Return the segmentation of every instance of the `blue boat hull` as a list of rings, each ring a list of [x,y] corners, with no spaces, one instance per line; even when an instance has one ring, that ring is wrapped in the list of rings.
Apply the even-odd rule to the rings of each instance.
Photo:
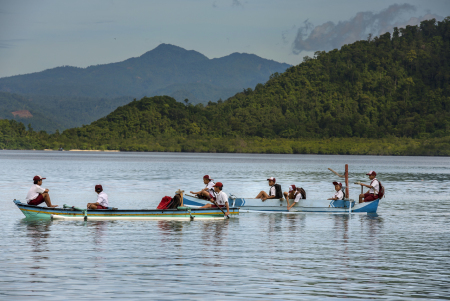
[[[269,199],[263,202],[263,200],[251,198],[229,198],[228,200],[231,207],[239,207],[241,212],[255,212],[259,211],[282,212],[326,213],[375,213],[378,207],[379,199],[369,202],[360,204],[350,200],[340,200],[336,201],[324,200],[302,200],[289,211],[287,209],[287,203],[285,199]],[[192,196],[184,195],[183,202],[185,206],[196,207],[200,207],[209,203],[207,200],[202,199]],[[291,205],[294,200],[290,200]]]

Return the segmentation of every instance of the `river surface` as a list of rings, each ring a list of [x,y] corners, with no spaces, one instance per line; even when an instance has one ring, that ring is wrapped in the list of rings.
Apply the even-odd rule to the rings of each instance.
[[[36,151],[0,151],[0,187],[2,211],[0,250],[0,300],[92,300],[96,299],[163,300],[304,300],[373,299],[396,300],[427,299],[450,299],[450,158],[301,155],[155,153],[52,152]],[[23,202],[35,174],[45,176],[43,187],[49,188],[53,204],[83,206],[87,203],[96,201],[95,184],[102,184],[112,206],[122,208],[155,208],[164,195],[173,196],[177,189],[196,191],[203,188],[202,177],[207,174],[224,184],[224,192],[252,198],[261,190],[268,190],[267,178],[273,175],[286,191],[290,183],[303,187],[310,199],[329,198],[334,194],[333,181],[340,180],[326,168],[342,173],[347,162],[350,168],[350,182],[368,181],[366,173],[375,169],[378,178],[386,188],[386,198],[381,201],[376,215],[360,215],[243,213],[229,220],[185,221],[69,221],[27,220],[12,201],[17,198]],[[350,198],[357,198],[361,186],[350,184]]]

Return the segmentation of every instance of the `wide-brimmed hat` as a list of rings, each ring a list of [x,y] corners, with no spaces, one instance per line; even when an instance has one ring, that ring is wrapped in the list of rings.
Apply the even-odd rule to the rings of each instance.
[[[34,175],[33,181],[37,181],[47,179],[40,176],[41,175],[36,175],[35,177]]]

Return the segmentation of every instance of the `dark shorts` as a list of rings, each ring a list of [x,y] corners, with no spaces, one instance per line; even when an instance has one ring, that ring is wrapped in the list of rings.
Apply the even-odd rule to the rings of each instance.
[[[375,200],[378,199],[378,196],[371,193],[365,193],[364,196],[364,202],[370,202]]]
[[[31,200],[27,203],[30,205],[38,205],[44,202],[44,198],[42,194],[39,194],[38,197],[37,197],[33,200]]]
[[[216,200],[216,196],[215,198],[211,193],[209,194],[211,199]]]
[[[101,205],[97,205],[97,209],[108,209],[108,207],[105,207]]]

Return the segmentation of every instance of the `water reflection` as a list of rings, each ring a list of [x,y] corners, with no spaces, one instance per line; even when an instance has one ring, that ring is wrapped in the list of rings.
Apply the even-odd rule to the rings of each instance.
[[[24,223],[26,226],[26,235],[30,240],[30,245],[32,248],[32,252],[38,253],[31,257],[37,262],[43,259],[48,259],[48,248],[47,241],[50,236],[50,227],[53,221],[49,220],[32,220],[22,219],[19,225],[21,229]],[[32,267],[35,268],[40,268],[38,267]]]

